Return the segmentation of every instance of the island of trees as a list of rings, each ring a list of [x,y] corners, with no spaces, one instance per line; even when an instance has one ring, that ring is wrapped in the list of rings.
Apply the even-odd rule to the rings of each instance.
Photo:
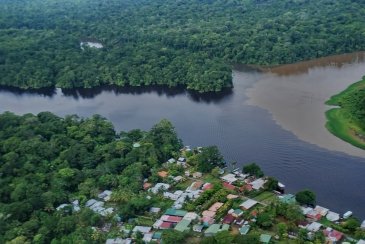
[[[326,112],[327,120],[326,126],[328,130],[336,136],[349,143],[360,148],[365,149],[365,75],[360,82],[355,83],[342,92],[338,94],[331,97],[325,104],[336,106],[340,107],[331,109]]]
[[[164,119],[148,131],[134,130],[116,133],[109,121],[97,115],[86,119],[73,116],[62,118],[46,111],[37,115],[27,114],[20,116],[7,112],[0,115],[0,243],[12,244],[115,243],[157,243],[161,241],[168,244],[193,243],[225,244],[230,243],[244,244],[275,243],[323,243],[334,235],[336,239],[345,240],[347,236],[358,239],[365,238],[365,230],[360,228],[360,221],[350,216],[340,221],[337,213],[331,213],[331,218],[324,216],[329,210],[316,205],[316,195],[308,190],[303,190],[294,195],[281,193],[276,178],[266,176],[258,164],[250,163],[229,173],[223,158],[216,146],[191,148],[182,144],[170,122]],[[205,213],[212,217],[206,218]]]
[[[270,65],[288,63],[336,54],[365,50],[365,23],[363,19],[365,12],[365,1],[344,0],[340,1],[318,0],[283,0],[279,1],[265,0],[186,0],[182,1],[170,0],[75,0],[2,0],[0,7],[0,85],[4,85],[24,88],[59,87],[63,88],[92,87],[111,84],[121,86],[127,85],[138,86],[154,84],[172,86],[181,85],[200,92],[219,91],[227,87],[232,87],[231,66],[236,63]],[[84,45],[88,42],[97,42],[93,45]]]

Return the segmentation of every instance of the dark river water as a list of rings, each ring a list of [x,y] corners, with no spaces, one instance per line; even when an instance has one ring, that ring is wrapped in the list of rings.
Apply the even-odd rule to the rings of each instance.
[[[208,94],[203,96],[187,92],[183,89],[177,88],[168,89],[159,87],[141,88],[117,88],[109,87],[101,89],[89,89],[66,91],[55,89],[23,92],[15,89],[4,88],[0,89],[0,112],[11,111],[17,114],[36,113],[43,111],[50,111],[58,115],[75,114],[86,117],[95,114],[100,114],[113,122],[117,130],[128,130],[138,128],[147,130],[161,119],[166,118],[172,121],[179,135],[186,145],[199,146],[218,145],[228,162],[237,161],[239,165],[251,162],[257,162],[263,169],[266,174],[274,176],[286,185],[287,192],[294,192],[307,188],[317,192],[317,203],[341,214],[348,210],[353,211],[360,218],[365,218],[365,157],[358,156],[326,147],[318,146],[316,142],[309,139],[298,136],[295,130],[280,121],[281,115],[276,113],[277,108],[271,109],[260,102],[259,96],[268,96],[263,92],[254,92],[260,90],[260,86],[256,87],[264,79],[266,83],[267,76],[280,77],[275,72],[271,71],[264,73],[244,68],[233,72],[234,82],[234,89],[226,91],[218,95]],[[347,71],[360,63],[356,60],[353,64],[341,65],[334,65],[330,62],[326,65],[322,65],[320,69],[316,69],[316,77],[325,77],[326,82],[337,79],[339,70]],[[306,72],[298,74],[286,74],[285,79],[296,80],[296,75],[300,75],[301,82],[305,82],[305,76],[312,81],[311,70],[316,68],[310,67]],[[357,73],[344,82],[356,82],[359,78]],[[308,109],[306,105],[301,108]],[[311,92],[307,89],[306,94]],[[312,89],[317,90],[318,86]]]

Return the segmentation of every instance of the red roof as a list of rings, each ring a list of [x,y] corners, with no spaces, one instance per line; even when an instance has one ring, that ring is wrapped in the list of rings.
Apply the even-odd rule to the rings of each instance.
[[[153,184],[147,182],[143,184],[143,189],[145,190],[149,189],[152,185]]]
[[[246,191],[244,190],[251,191],[252,191],[253,187],[252,189],[252,185],[246,184],[247,185],[243,185],[240,189],[240,191]]]
[[[161,229],[168,229],[172,227],[172,223],[170,222],[164,222],[158,227]]]
[[[166,217],[165,217],[161,220],[169,222],[176,223],[180,222],[182,219],[182,217],[176,216],[172,216],[166,215]]]
[[[322,218],[322,215],[318,213],[319,214],[314,215],[308,214],[306,215],[307,217],[318,221],[319,220]]]
[[[235,190],[236,187],[235,186],[230,184],[226,182],[223,182],[223,187],[224,187],[229,190]]]
[[[327,230],[323,230],[324,235],[330,238],[333,238],[337,240],[338,241],[342,239],[343,237],[343,233],[339,232],[340,231],[333,230],[329,231],[326,229]]]
[[[207,183],[203,186],[202,190],[208,190],[213,188],[213,185],[211,183]]]
[[[231,214],[229,214],[225,216],[223,220],[223,223],[226,224],[230,224],[235,220],[235,216],[234,218]]]

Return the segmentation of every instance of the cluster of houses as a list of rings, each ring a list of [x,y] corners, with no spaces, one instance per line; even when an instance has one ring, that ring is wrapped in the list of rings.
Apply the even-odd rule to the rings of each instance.
[[[224,182],[223,185],[226,189],[233,190],[237,189],[237,188],[234,183],[240,182],[239,183],[243,184],[239,189],[241,192],[246,191],[259,190],[263,188],[267,180],[264,178],[260,178],[256,179],[255,177],[251,176],[248,174],[244,174],[240,173],[237,169],[231,173],[225,175],[220,178]]]

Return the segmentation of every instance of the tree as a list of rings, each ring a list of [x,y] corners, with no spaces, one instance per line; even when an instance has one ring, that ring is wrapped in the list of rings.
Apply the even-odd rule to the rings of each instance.
[[[260,167],[255,163],[250,163],[252,164],[245,165],[243,168],[243,173],[252,175],[253,176],[260,177],[264,176],[264,174]]]
[[[355,231],[359,226],[360,228],[360,222],[355,218],[350,218],[345,222],[344,226],[345,228],[351,231]]]
[[[234,237],[231,235],[229,231],[221,231],[217,233],[214,237],[215,240],[217,244],[222,244],[231,243],[233,241]]]
[[[257,218],[257,224],[263,228],[265,229],[270,228],[273,224],[273,218],[271,214],[266,212],[265,213],[259,214],[259,216]]]
[[[287,234],[288,230],[288,228],[286,224],[284,223],[281,223],[277,224],[277,230],[280,237],[282,238]]]
[[[309,190],[302,190],[296,194],[296,201],[301,204],[314,205],[316,201],[316,197],[315,193]]]
[[[264,187],[267,189],[265,190],[272,191],[277,190],[278,188],[278,180],[272,177],[268,177],[267,181],[264,185]]]
[[[257,233],[250,233],[246,235],[237,235],[235,238],[233,243],[242,244],[260,244],[260,235]]]
[[[216,167],[221,167],[225,166],[224,160],[217,146],[210,146],[202,149],[202,152],[197,155],[195,159],[198,170],[204,173],[210,172],[210,171]]]
[[[175,230],[167,230],[163,232],[162,237],[163,242],[167,244],[175,244],[184,243],[184,241],[186,234]]]

